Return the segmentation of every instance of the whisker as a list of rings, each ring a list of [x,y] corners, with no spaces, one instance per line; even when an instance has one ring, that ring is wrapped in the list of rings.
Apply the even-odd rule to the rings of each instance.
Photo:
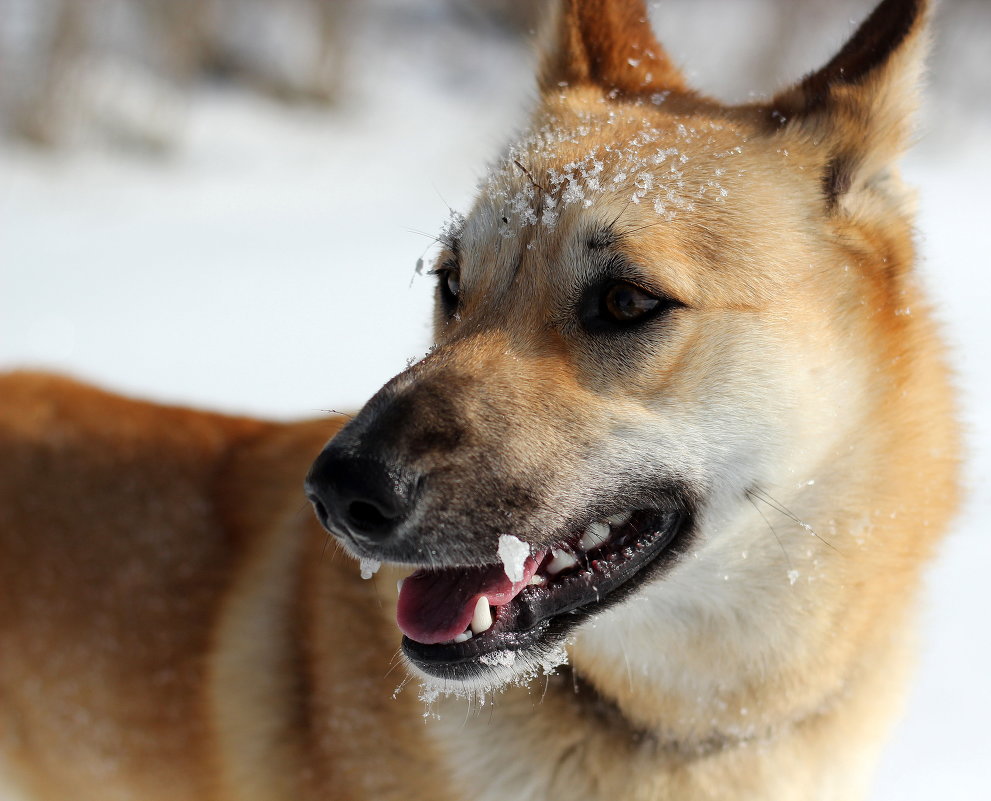
[[[768,519],[757,505],[756,500],[749,490],[745,493],[748,500],[763,519],[778,543],[790,570],[794,569],[790,558],[779,536],[773,526]]]
[[[394,670],[402,664],[401,660],[399,659],[401,655],[401,648],[398,648],[390,660],[390,665],[387,671],[382,678],[387,678]]]
[[[826,545],[835,551],[840,552],[837,548],[821,536],[807,523],[794,514],[794,513],[770,495],[764,490],[758,487],[753,487],[749,492],[757,493],[759,498],[780,513],[793,521],[809,532]]]
[[[330,563],[333,564],[336,559],[341,553],[343,549],[341,543],[331,535],[327,534],[325,538],[324,546],[321,553],[321,563],[326,554],[328,548],[332,541],[335,546],[335,550],[331,552],[330,559]]]
[[[344,417],[350,420],[354,418],[356,414],[342,412],[335,409],[320,409],[315,411],[317,411],[328,414],[333,414],[339,416]]]
[[[776,510],[795,522],[803,525],[803,521],[766,492],[758,487],[753,487],[749,491],[757,495],[763,501]]]
[[[621,235],[624,236],[636,233],[640,231],[654,227],[670,224],[666,221],[661,222],[655,222],[647,224],[630,229],[624,230]]]
[[[433,189],[437,195],[452,216],[456,213],[452,206],[448,203],[441,193],[439,189],[436,184],[431,181],[431,185]]]
[[[405,228],[407,232],[416,234],[430,239],[433,243],[448,247],[450,246],[449,241],[442,237],[412,228]]]

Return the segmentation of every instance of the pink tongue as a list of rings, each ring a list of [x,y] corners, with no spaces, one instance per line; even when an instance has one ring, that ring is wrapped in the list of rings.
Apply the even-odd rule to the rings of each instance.
[[[398,599],[397,620],[400,630],[412,640],[425,644],[434,644],[448,641],[461,634],[468,628],[478,599],[485,595],[490,605],[499,606],[507,604],[522,591],[536,571],[544,554],[539,553],[525,560],[523,579],[518,582],[511,582],[501,564],[487,567],[433,570],[420,570],[405,579]]]

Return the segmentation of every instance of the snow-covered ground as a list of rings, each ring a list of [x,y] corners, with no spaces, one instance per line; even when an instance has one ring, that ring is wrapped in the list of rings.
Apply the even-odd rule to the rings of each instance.
[[[356,68],[350,102],[335,114],[274,105],[239,92],[203,88],[190,98],[179,147],[171,157],[151,161],[93,149],[52,155],[8,147],[0,150],[0,369],[28,364],[66,371],[131,394],[237,412],[292,418],[357,406],[429,345],[430,279],[414,276],[414,266],[451,207],[465,208],[484,165],[522,119],[530,88],[528,57],[509,40],[444,38],[444,61],[435,56],[441,22],[412,36],[398,29],[366,30],[352,55]],[[922,263],[952,344],[969,434],[968,503],[932,574],[923,614],[919,672],[905,717],[882,763],[874,797],[880,801],[985,800],[991,798],[991,636],[986,614],[991,605],[991,489],[991,332],[988,328],[991,154],[989,128],[967,129],[965,116],[959,133],[933,122],[933,137],[906,161],[906,176],[920,188]],[[682,39],[681,51],[703,39]],[[693,69],[704,85],[706,68]]]

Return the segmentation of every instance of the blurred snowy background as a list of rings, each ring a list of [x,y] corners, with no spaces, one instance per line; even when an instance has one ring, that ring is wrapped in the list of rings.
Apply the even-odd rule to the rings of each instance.
[[[485,165],[520,125],[533,94],[528,36],[540,3],[527,0],[0,0],[0,369],[29,365],[69,372],[117,390],[162,400],[289,419],[358,405],[429,345],[430,280],[413,274],[450,207],[465,208]],[[944,0],[937,15],[930,88],[921,118],[920,143],[905,161],[906,177],[920,188],[919,236],[926,275],[951,341],[969,433],[968,504],[934,571],[924,608],[920,668],[906,714],[880,769],[874,798],[880,801],[991,800],[991,592],[987,576],[991,567],[991,331],[988,327],[991,184],[991,4],[986,0]],[[697,86],[728,101],[768,93],[826,61],[873,5],[868,0],[660,0],[651,12],[660,36]]]

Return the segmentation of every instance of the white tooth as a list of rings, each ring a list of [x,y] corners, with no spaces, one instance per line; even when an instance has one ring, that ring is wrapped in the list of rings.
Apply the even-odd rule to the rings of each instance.
[[[403,585],[405,578],[401,578],[397,580],[396,588],[397,586],[397,592],[401,593]]]
[[[529,579],[528,585],[533,586],[543,586],[546,582],[546,578],[541,575],[535,574]]]
[[[546,567],[548,573],[555,574],[563,570],[575,565],[579,562],[574,555],[567,551],[555,549],[550,549],[553,557]]]
[[[454,643],[459,643],[464,642],[472,638],[472,631],[469,629],[464,632],[456,636],[452,641]]]
[[[493,622],[487,596],[481,596],[478,600],[476,604],[470,626],[471,631],[475,634],[481,633],[489,629]]]
[[[607,523],[600,521],[594,521],[588,525],[579,543],[580,546],[583,551],[588,551],[599,546],[608,541],[610,534],[610,527]]]
[[[606,518],[606,522],[611,526],[618,527],[625,525],[630,519],[633,513],[629,510],[627,510]]]

